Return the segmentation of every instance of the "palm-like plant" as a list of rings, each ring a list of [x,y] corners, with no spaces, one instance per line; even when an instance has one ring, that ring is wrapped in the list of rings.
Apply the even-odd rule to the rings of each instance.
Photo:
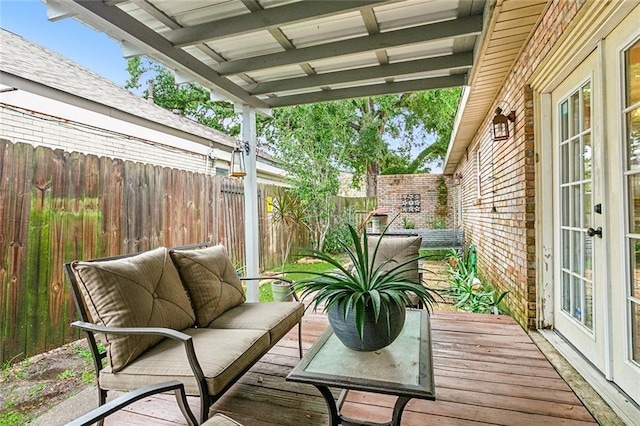
[[[362,239],[353,226],[349,225],[350,241],[339,241],[340,245],[349,258],[351,266],[344,266],[341,261],[323,252],[313,249],[301,249],[303,255],[329,263],[336,268],[330,272],[304,272],[313,276],[294,283],[294,288],[302,297],[311,296],[315,309],[322,306],[324,312],[339,307],[345,319],[353,310],[357,331],[362,342],[366,312],[372,311],[376,324],[383,313],[386,319],[387,328],[390,328],[389,313],[393,308],[402,308],[411,304],[410,293],[414,295],[429,310],[435,301],[434,291],[407,277],[416,261],[425,256],[420,256],[401,263],[389,259],[376,265],[376,257],[387,226],[376,244],[373,254],[369,256],[368,236],[365,228]]]

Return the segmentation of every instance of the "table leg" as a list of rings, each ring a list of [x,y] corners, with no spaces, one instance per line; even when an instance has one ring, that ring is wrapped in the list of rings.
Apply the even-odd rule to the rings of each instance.
[[[394,426],[400,426],[402,414],[405,407],[411,398],[409,397],[399,396],[396,402],[394,407],[391,425]]]
[[[326,403],[329,410],[329,426],[338,426],[340,423],[340,416],[339,416],[335,400],[332,393],[327,386],[320,385],[314,384],[314,385],[320,392],[324,398]]]

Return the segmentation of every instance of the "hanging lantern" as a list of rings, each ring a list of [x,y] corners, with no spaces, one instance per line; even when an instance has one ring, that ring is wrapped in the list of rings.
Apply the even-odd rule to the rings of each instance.
[[[509,139],[509,122],[515,122],[515,111],[512,110],[509,115],[505,116],[502,112],[502,110],[499,106],[495,111],[496,114],[492,121],[492,131],[493,141],[501,141]]]
[[[247,175],[246,170],[244,158],[244,152],[237,146],[232,152],[231,165],[230,172],[230,176],[235,177],[243,177]]]

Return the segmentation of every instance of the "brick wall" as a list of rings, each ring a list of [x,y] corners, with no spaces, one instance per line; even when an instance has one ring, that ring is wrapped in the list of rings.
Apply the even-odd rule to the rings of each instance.
[[[452,180],[451,176],[435,174],[413,174],[409,175],[379,175],[377,181],[377,208],[389,210],[389,221],[399,214],[389,229],[403,229],[403,218],[412,223],[418,228],[453,228],[455,222],[453,201]],[[403,197],[414,194],[420,195],[420,212],[402,212]],[[446,205],[440,204],[438,198],[440,183],[443,179],[447,189],[447,200]]]
[[[534,130],[533,95],[528,83],[533,73],[569,25],[585,0],[571,1],[551,1],[541,21],[505,81],[480,129],[456,172],[462,173],[462,218],[466,241],[476,245],[478,252],[478,273],[484,280],[510,292],[508,302],[512,315],[526,328],[536,328],[536,276],[535,263],[536,243],[535,239]],[[507,114],[511,109],[516,110],[516,121],[511,127],[513,134],[508,141],[493,142],[490,133],[490,124],[497,106],[502,107]],[[478,151],[481,159],[478,164]]]

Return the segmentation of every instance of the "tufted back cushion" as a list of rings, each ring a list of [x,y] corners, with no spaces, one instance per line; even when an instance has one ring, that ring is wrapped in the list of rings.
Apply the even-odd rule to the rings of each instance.
[[[389,262],[383,270],[388,270],[411,259],[416,259],[414,262],[406,265],[402,268],[408,270],[403,276],[417,283],[419,280],[418,261],[419,251],[422,240],[421,236],[397,236],[383,235],[374,265],[376,267],[387,260],[393,259],[396,262]],[[369,256],[372,256],[380,236],[369,236],[368,240]]]
[[[114,327],[162,327],[181,330],[194,326],[195,315],[185,289],[181,282],[177,270],[170,259],[167,248],[162,247],[135,256],[114,260],[87,262],[74,262],[73,268],[91,316],[96,323]],[[106,339],[108,346],[107,351],[113,372],[117,372],[161,340],[163,336],[133,335],[115,335],[107,334]]]
[[[216,318],[230,309],[241,304],[245,301],[245,295],[239,278],[225,248],[221,244],[208,248],[192,250],[171,251],[171,256],[179,272],[181,278],[190,296],[196,316],[196,324],[200,327],[205,327]]]

